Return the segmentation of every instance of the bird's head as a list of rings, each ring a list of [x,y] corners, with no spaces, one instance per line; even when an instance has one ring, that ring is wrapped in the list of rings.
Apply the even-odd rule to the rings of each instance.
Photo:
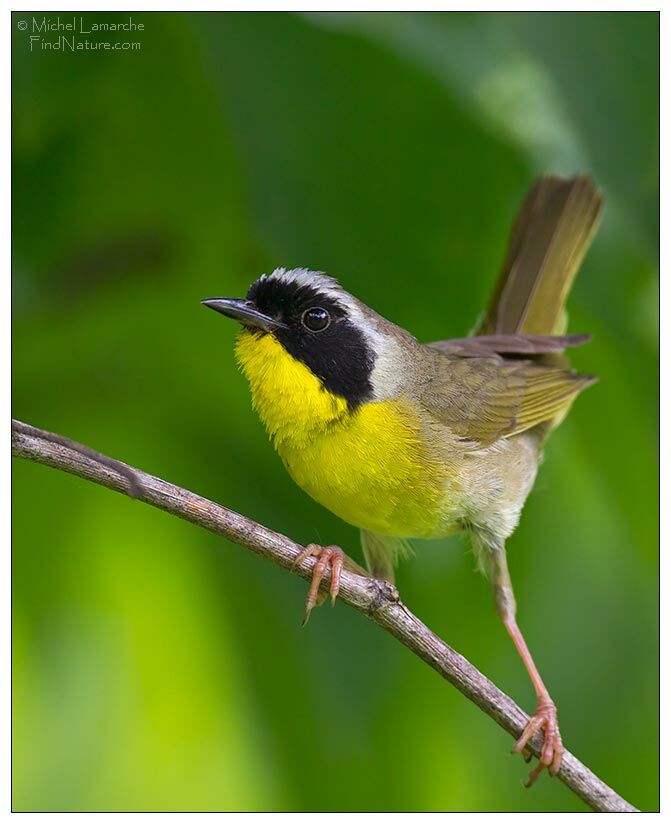
[[[258,376],[249,374],[261,365],[255,362],[273,352],[278,359],[280,346],[283,355],[301,364],[318,380],[322,388],[345,401],[350,409],[389,392],[394,378],[389,359],[398,348],[401,338],[413,340],[407,333],[382,318],[343,289],[336,280],[322,273],[301,269],[277,269],[271,274],[262,276],[253,283],[244,299],[213,298],[202,301],[204,305],[241,323],[243,328],[238,347],[238,357],[250,381],[259,380]]]

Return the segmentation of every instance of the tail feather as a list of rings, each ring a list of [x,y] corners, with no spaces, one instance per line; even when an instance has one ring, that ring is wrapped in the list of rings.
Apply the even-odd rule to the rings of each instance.
[[[598,226],[603,204],[602,198],[589,178],[583,175],[568,179],[541,177],[531,189],[521,207],[512,230],[507,255],[488,308],[475,334],[480,335],[507,334],[560,335],[566,330],[565,304],[577,273]]]

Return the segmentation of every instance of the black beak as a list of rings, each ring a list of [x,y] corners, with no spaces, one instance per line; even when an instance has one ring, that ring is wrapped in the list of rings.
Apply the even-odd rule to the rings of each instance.
[[[247,326],[261,329],[267,332],[272,332],[279,328],[287,328],[285,324],[259,311],[248,301],[242,299],[222,298],[211,298],[200,301],[202,304],[214,310]]]

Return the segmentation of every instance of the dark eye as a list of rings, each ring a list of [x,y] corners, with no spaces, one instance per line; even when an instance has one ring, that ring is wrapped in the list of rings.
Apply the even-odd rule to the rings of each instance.
[[[302,316],[302,322],[305,327],[311,331],[316,332],[322,331],[328,327],[330,323],[330,315],[326,310],[320,307],[313,307],[305,311]]]

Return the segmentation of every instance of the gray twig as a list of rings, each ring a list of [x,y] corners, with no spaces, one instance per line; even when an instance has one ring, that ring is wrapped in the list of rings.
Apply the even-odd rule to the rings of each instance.
[[[295,559],[302,547],[288,538],[207,499],[82,446],[61,436],[38,429],[18,421],[12,421],[12,450],[14,455],[56,468],[133,497],[197,525],[249,549],[278,565],[306,579],[310,579],[315,559],[311,557],[294,567]],[[519,737],[529,717],[520,707],[463,657],[427,628],[399,599],[396,590],[390,585],[344,570],[341,581],[340,599],[379,625],[435,670],[515,738]],[[637,811],[567,750],[557,777],[595,811]],[[542,739],[538,734],[528,745],[531,752],[538,758]]]

